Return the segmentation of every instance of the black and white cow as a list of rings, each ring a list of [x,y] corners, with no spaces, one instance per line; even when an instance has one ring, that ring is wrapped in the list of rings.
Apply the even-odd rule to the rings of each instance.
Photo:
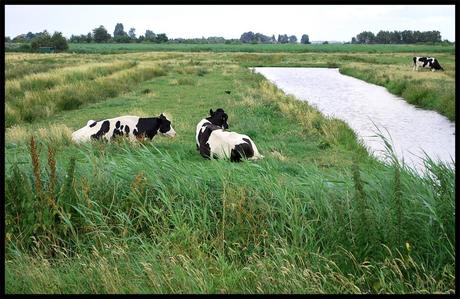
[[[171,123],[162,113],[159,117],[152,117],[144,118],[136,116],[122,116],[114,118],[97,121],[90,119],[84,127],[72,133],[72,140],[76,142],[83,142],[92,140],[103,139],[108,141],[118,136],[127,136],[132,141],[146,137],[151,139],[158,133],[165,136],[174,137],[176,134],[175,130],[172,128]]]
[[[224,130],[221,126],[214,124],[203,118],[197,126],[197,139],[198,141],[200,154],[205,158],[210,159],[214,158],[217,159],[223,159],[228,158],[233,162],[239,162],[244,159],[254,160],[264,158],[259,152],[255,144],[249,136]]]
[[[425,68],[429,68],[433,71],[438,70],[444,70],[440,65],[436,58],[430,57],[413,57],[413,70],[418,71],[418,68],[421,67]]]
[[[196,142],[197,150],[199,150],[199,144],[198,135],[201,128],[204,124],[209,123],[216,125],[222,128],[223,129],[228,129],[228,125],[227,120],[228,120],[228,116],[224,111],[222,108],[218,108],[215,112],[211,108],[210,111],[210,116],[201,120],[198,124],[196,130]]]

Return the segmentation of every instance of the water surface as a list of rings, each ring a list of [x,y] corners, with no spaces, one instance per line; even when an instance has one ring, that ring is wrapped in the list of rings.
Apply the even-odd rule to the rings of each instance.
[[[424,152],[434,160],[452,163],[455,158],[455,123],[436,112],[417,108],[389,92],[383,87],[368,83],[352,77],[340,74],[338,69],[326,68],[257,67],[253,69],[275,84],[287,94],[291,94],[315,107],[325,115],[343,120],[355,131],[370,153],[381,159],[384,159],[383,151],[384,147],[383,141],[375,136],[377,131],[376,126],[383,132],[386,137],[391,136],[394,150],[400,160],[404,158],[405,163],[419,171],[423,171],[422,157],[426,157]]]

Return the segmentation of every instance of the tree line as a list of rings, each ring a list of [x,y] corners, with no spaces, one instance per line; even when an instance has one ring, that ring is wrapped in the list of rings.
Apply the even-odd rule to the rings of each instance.
[[[410,30],[398,31],[385,31],[381,30],[376,35],[369,31],[364,31],[360,33],[355,37],[352,37],[351,44],[402,44],[425,43],[437,43],[442,42],[441,35],[439,31],[414,31]],[[446,39],[444,42],[448,42]]]
[[[136,28],[131,28],[126,32],[122,23],[117,23],[114,30],[113,35],[111,35],[103,25],[93,29],[92,31],[87,34],[77,35],[73,35],[69,38],[69,42],[74,43],[119,43],[144,42],[163,43],[168,41],[168,36],[164,33],[155,34],[152,30],[146,30],[145,34],[138,37],[136,35]]]
[[[52,35],[46,31],[35,33],[29,32],[26,34],[21,34],[13,38],[6,37],[4,42],[23,43],[30,43],[30,45],[26,45],[27,49],[20,48],[23,50],[31,50],[35,51],[41,47],[53,47],[56,52],[64,51],[68,49],[68,42],[73,43],[178,43],[201,44],[239,44],[243,43],[256,44],[275,44],[298,43],[296,35],[279,34],[276,39],[275,35],[268,36],[261,33],[249,31],[242,34],[239,39],[226,39],[222,37],[216,36],[205,38],[181,38],[169,39],[165,33],[155,33],[151,30],[146,30],[143,35],[137,36],[135,28],[131,28],[126,32],[122,23],[117,23],[112,35],[108,32],[106,28],[102,25],[85,34],[77,35],[72,35],[68,40],[63,36],[61,32],[56,32]],[[440,31],[414,31],[410,30],[398,31],[385,31],[381,30],[376,35],[369,31],[363,31],[351,39],[351,44],[402,44],[425,43],[437,43],[442,42]],[[300,41],[301,44],[310,44],[309,35],[303,34]],[[447,39],[444,42],[450,43]]]
[[[295,35],[279,34],[276,40],[275,35],[269,36],[259,33],[254,33],[251,31],[242,34],[240,38],[240,43],[249,43],[256,44],[260,43],[265,44],[273,44],[278,43],[282,44],[289,43],[297,43],[297,38]],[[303,34],[300,43],[303,44],[310,44],[309,37],[307,34]]]

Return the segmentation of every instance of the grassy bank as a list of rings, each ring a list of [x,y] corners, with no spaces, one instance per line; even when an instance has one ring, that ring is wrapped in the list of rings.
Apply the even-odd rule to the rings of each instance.
[[[92,80],[76,79],[77,68],[63,64],[37,73],[16,75],[20,91],[42,93],[47,78],[60,70],[63,74],[49,90],[81,82],[89,89],[99,90],[103,98],[84,99],[78,108],[53,110],[47,117],[36,117],[27,122],[22,118],[6,130],[5,181],[5,271],[6,293],[414,293],[455,293],[455,169],[427,161],[430,172],[421,177],[396,162],[382,164],[369,156],[350,128],[339,120],[326,118],[306,103],[284,94],[245,67],[257,59],[260,64],[280,63],[285,65],[335,63],[337,56],[234,54],[137,53],[109,57],[113,64],[96,55],[82,56],[88,69],[125,66],[111,74],[95,72]],[[178,134],[175,139],[156,137],[152,142],[130,143],[124,140],[108,144],[95,142],[78,146],[69,141],[70,133],[92,119],[100,119],[124,114],[156,115],[166,112]],[[229,115],[229,129],[249,134],[265,157],[259,162],[233,163],[203,160],[193,145],[195,125],[211,109],[223,106]],[[125,73],[126,88],[114,93],[98,86],[99,82],[121,72]],[[163,70],[151,76],[137,77],[133,69]],[[6,104],[24,101],[12,96]],[[389,54],[385,59],[403,59]],[[7,61],[17,61],[14,56],[7,56]],[[41,59],[39,54],[29,59]]]

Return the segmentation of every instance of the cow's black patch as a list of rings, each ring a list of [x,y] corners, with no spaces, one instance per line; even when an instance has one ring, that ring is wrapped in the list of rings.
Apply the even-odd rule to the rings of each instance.
[[[228,116],[224,111],[222,108],[218,108],[215,112],[211,109],[210,108],[210,112],[211,117],[205,118],[213,124],[222,127],[220,128],[228,129],[228,123],[227,125]]]
[[[115,125],[116,128],[118,129],[120,127],[121,123],[120,121],[117,121]]]
[[[130,129],[128,125],[126,125],[124,129],[124,130],[127,136],[128,134],[129,136]]]
[[[431,67],[435,69],[436,70],[444,70],[440,65],[438,61],[436,60],[438,59],[434,59],[434,61],[432,63]]]
[[[97,121],[93,122],[95,123],[90,124],[89,128],[90,127],[94,127],[97,123]]]
[[[113,131],[112,138],[116,138],[118,136],[123,136],[123,131],[122,131],[119,129],[115,128]]]
[[[209,138],[211,134],[214,130],[223,129],[219,126],[215,125],[211,123],[207,123],[203,125],[206,129],[204,131],[200,130],[198,137],[199,145],[199,149],[201,156],[207,159],[211,158],[210,157],[210,147],[208,143]]]
[[[121,125],[120,127],[120,131],[121,129],[123,132],[124,125]]]
[[[142,137],[140,136],[144,135],[151,139],[157,134],[158,129],[159,129],[161,124],[161,120],[156,117],[152,117],[154,118],[139,118],[139,120],[136,126],[136,129],[133,130],[133,134],[137,137]]]
[[[239,162],[242,160],[240,159],[248,158],[252,157],[254,155],[254,151],[252,147],[252,145],[249,139],[245,138],[242,139],[246,142],[236,145],[235,148],[231,150],[231,154],[230,159],[231,162]]]
[[[91,138],[95,139],[99,139],[105,134],[109,131],[110,127],[110,122],[107,120],[103,122],[99,131],[91,136]]]
[[[160,122],[160,126],[159,131],[164,134],[171,130],[171,123],[162,113],[159,118],[158,118]]]

